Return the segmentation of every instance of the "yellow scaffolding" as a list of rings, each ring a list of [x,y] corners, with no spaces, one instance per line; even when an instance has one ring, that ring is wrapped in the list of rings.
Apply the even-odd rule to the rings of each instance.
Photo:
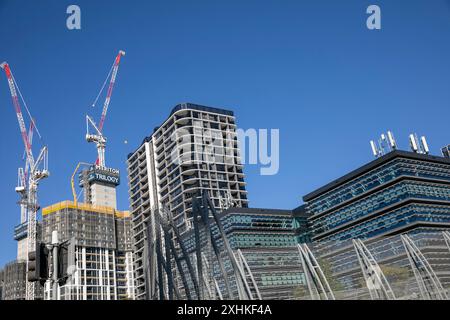
[[[76,209],[80,210],[93,212],[106,214],[110,214],[114,215],[118,218],[123,218],[130,217],[130,211],[118,211],[111,207],[104,206],[94,205],[83,203],[76,203],[72,201],[63,201],[47,207],[42,209],[42,214],[43,216],[59,211],[63,209]]]

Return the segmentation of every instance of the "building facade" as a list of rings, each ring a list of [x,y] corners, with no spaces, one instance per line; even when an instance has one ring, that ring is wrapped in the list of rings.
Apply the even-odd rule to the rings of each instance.
[[[1,290],[0,299],[3,300],[26,300],[26,261],[14,261],[5,265],[3,269],[0,272],[0,286]]]
[[[25,222],[15,226],[14,231],[14,238],[17,242],[17,260],[23,261],[27,261],[28,245],[27,237],[28,229],[27,231],[28,226],[28,222]]]
[[[134,279],[132,249],[131,218],[128,212],[121,212],[109,207],[104,207],[81,203],[76,204],[70,201],[65,201],[42,209],[43,217],[43,241],[51,244],[52,231],[58,231],[58,242],[75,241],[75,266],[69,266],[72,270],[68,280],[65,284],[58,287],[58,297],[62,300],[111,300],[134,299]],[[50,296],[51,284],[47,283],[45,295],[48,299]]]
[[[120,172],[116,169],[92,164],[82,170],[79,174],[79,187],[83,189],[84,203],[65,201],[47,207],[42,210],[43,218],[43,241],[51,244],[52,232],[58,230],[58,239],[60,243],[67,241],[74,242],[74,266],[68,266],[69,277],[65,283],[58,286],[58,297],[62,300],[135,300],[134,261],[132,241],[132,225],[131,216],[128,211],[117,211],[116,187],[120,184]],[[52,289],[48,281],[45,290],[45,298],[50,299]]]
[[[430,281],[430,274],[422,275],[416,269],[426,264],[430,266],[431,274],[435,274],[444,291],[450,288],[450,244],[444,233],[450,229],[450,158],[412,152],[394,150],[303,197],[305,204],[302,208],[302,216],[307,218],[307,228],[298,232],[306,241],[326,272],[337,299],[373,299],[363,273],[354,240],[361,239],[377,264],[376,268],[384,273],[394,295],[402,299],[423,299],[438,296],[432,286],[428,286],[426,293],[417,283]],[[408,248],[402,235],[408,235],[420,253],[420,262],[410,260],[414,255],[408,252]]]
[[[27,243],[27,222],[20,224],[14,228],[14,238],[18,244],[17,259],[6,264],[4,268],[0,271],[1,275],[0,284],[2,291],[0,295],[0,299],[7,300],[25,300],[26,296],[26,274],[27,270],[26,268],[28,252]],[[35,298],[40,301],[43,297],[43,287],[37,281]],[[42,226],[41,222],[37,222],[37,241],[41,241],[42,235]]]
[[[310,215],[306,209],[306,205],[304,204],[292,210],[293,221],[293,225],[295,232],[296,238],[298,243],[307,243],[311,242],[311,233],[308,219]]]
[[[84,202],[93,205],[110,207],[116,209],[117,209],[116,187],[120,184],[120,173],[118,169],[103,167],[96,165],[91,165],[90,167],[83,170],[79,175],[79,186],[83,189],[84,197]]]
[[[299,254],[296,247],[297,243],[291,210],[244,208],[230,208],[218,214],[226,237],[236,258],[243,265],[247,264],[251,272],[246,272],[247,282],[252,291],[253,297],[257,298],[259,294],[263,300],[278,300],[293,299],[298,288],[306,285],[303,271],[300,264]],[[213,276],[218,282],[222,295],[227,299],[224,278],[216,259],[212,258],[209,263],[213,265]],[[195,257],[196,244],[194,232],[192,230],[184,235],[184,242],[194,261]],[[238,297],[237,283],[229,261],[225,260],[226,271],[231,280],[231,287],[234,297]],[[221,252],[225,252],[223,241],[219,235],[219,229],[211,217],[211,229],[214,234]],[[206,245],[202,246],[205,256],[214,256],[206,252]],[[202,233],[201,238],[206,237]],[[246,260],[243,263],[242,256]],[[238,249],[242,255],[237,253]],[[256,286],[252,283],[254,279]]]
[[[432,299],[439,299],[437,292],[441,290],[450,298],[450,242],[448,236],[446,240],[444,232],[426,231],[409,233],[409,237],[420,253],[422,259],[411,259],[411,255],[406,247],[401,234],[392,235],[363,240],[364,244],[369,251],[377,265],[374,270],[382,271],[395,298],[403,300]],[[326,269],[326,273],[335,295],[336,299],[357,300],[364,300],[373,299],[368,288],[376,288],[371,281],[366,280],[352,239],[347,240],[319,242],[309,245],[311,249],[320,262],[322,267]],[[430,266],[430,273],[424,272],[424,265]],[[420,288],[419,283],[424,283],[424,288]],[[439,284],[440,290],[432,280]]]
[[[169,209],[178,228],[183,234],[192,228],[192,198],[198,196],[204,189],[208,192],[215,206],[220,209],[225,201],[236,207],[248,207],[248,201],[237,138],[235,118],[232,111],[186,103],[176,106],[163,124],[154,130],[153,134],[145,139],[136,151],[128,155],[127,163],[129,187],[130,211],[132,216],[135,257],[136,281],[137,298],[145,298],[146,282],[144,269],[145,261],[145,221],[154,210]]]
[[[450,159],[431,155],[396,150],[389,153],[303,197],[306,204],[306,210],[309,215],[308,221],[313,241],[338,241],[359,238],[364,239],[406,233],[428,232],[442,231],[450,228]]]

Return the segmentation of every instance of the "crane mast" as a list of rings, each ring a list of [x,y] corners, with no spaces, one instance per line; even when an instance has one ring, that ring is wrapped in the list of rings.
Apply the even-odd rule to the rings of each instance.
[[[29,172],[30,166],[26,157],[26,149],[24,152],[25,164],[25,168],[18,168],[18,184],[15,190],[19,194],[20,198],[19,202],[21,210],[21,216],[20,223],[22,224],[26,222],[27,218],[27,212],[26,208],[27,198],[27,192],[28,188],[27,183],[27,179],[29,176]],[[29,128],[28,135],[28,140],[31,148],[32,143],[34,124],[33,126],[34,121],[32,121]]]
[[[19,169],[19,185],[15,190],[21,194],[21,221],[26,210],[27,217],[27,249],[28,253],[36,250],[37,222],[37,212],[39,208],[37,196],[37,192],[39,181],[49,176],[48,165],[48,150],[46,146],[42,148],[37,159],[35,160],[32,152],[31,143],[31,138],[27,133],[25,123],[16,89],[18,87],[15,81],[10,68],[6,62],[2,62],[0,66],[5,72],[17,118],[23,142],[25,147],[26,159],[25,171]],[[34,300],[36,293],[36,282],[29,282],[27,273],[26,290],[26,300]],[[30,126],[30,136],[32,131],[33,125]],[[29,262],[27,254],[27,271]],[[28,178],[28,187],[26,184]],[[30,120],[33,124],[33,119]]]
[[[97,151],[98,155],[97,159],[96,164],[102,167],[106,167],[105,162],[105,156],[106,138],[103,134],[103,128],[105,121],[112,94],[116,79],[121,57],[125,55],[124,51],[120,50],[115,59],[112,67],[108,75],[112,75],[111,76],[106,97],[104,102],[100,121],[98,127],[90,116],[86,116],[86,123],[87,131],[86,138],[87,142],[92,142],[96,143]],[[98,95],[93,105],[94,106],[105,86],[106,80]],[[95,131],[92,135],[89,131],[89,126],[93,127]]]
[[[23,168],[19,168],[18,171],[18,184],[15,190],[19,195],[20,196],[20,200],[19,202],[21,214],[20,223],[22,224],[26,222],[27,216],[26,206],[27,200],[26,201],[27,191],[27,186],[25,174]]]

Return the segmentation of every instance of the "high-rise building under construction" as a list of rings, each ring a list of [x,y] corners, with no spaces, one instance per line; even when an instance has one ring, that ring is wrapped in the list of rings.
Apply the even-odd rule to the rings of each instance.
[[[58,231],[58,242],[72,241],[75,246],[75,266],[68,266],[69,276],[66,284],[58,286],[58,299],[65,300],[113,300],[134,299],[134,281],[131,224],[131,217],[128,211],[118,211],[116,201],[116,186],[120,183],[119,170],[92,165],[80,172],[80,185],[83,189],[85,198],[83,204],[75,201],[64,201],[42,209],[43,219],[43,240],[47,243],[51,243],[52,231]],[[46,299],[50,297],[51,289],[48,283],[45,290]]]
[[[131,220],[128,212],[121,212],[109,207],[104,207],[87,204],[76,204],[71,201],[66,201],[43,208],[43,238],[46,243],[51,243],[52,231],[57,230],[59,241],[74,241],[75,247],[75,266],[68,266],[69,276],[67,282],[58,288],[58,297],[62,300],[111,300],[134,299],[134,285],[132,247],[131,238]],[[50,287],[46,287],[46,296],[50,295]]]
[[[248,201],[238,143],[235,119],[233,111],[187,103],[175,106],[170,115],[133,153],[129,154],[127,162],[129,185],[130,211],[133,222],[133,236],[135,254],[136,298],[141,299],[145,298],[148,284],[146,277],[145,226],[148,217],[156,210],[167,209],[172,215],[177,228],[183,233],[191,229],[192,221],[192,198],[200,195],[202,191],[207,191],[213,203],[218,209],[231,206],[248,208]]]
[[[109,78],[109,84],[98,125],[91,116],[86,116],[86,141],[95,143],[97,150],[97,159],[95,163],[82,170],[79,176],[79,186],[84,190],[84,203],[78,203],[74,184],[74,177],[80,165],[85,163],[79,163],[72,177],[72,188],[74,201],[61,202],[43,209],[43,240],[48,243],[52,240],[52,232],[57,230],[59,242],[69,241],[73,249],[70,253],[72,264],[68,263],[67,272],[68,277],[67,282],[58,286],[57,299],[72,300],[101,300],[134,299],[134,282],[131,228],[131,220],[129,212],[117,211],[116,188],[120,183],[120,175],[119,170],[107,167],[105,163],[105,149],[107,140],[103,131],[106,117],[121,58],[126,53],[120,49],[115,59],[112,67],[92,106],[95,106],[105,87]],[[47,281],[45,293],[48,298],[52,289]]]

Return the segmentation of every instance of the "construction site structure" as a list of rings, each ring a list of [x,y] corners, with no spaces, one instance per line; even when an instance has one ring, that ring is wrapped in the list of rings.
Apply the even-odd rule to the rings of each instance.
[[[36,251],[37,225],[37,212],[39,209],[37,194],[39,182],[49,176],[48,165],[48,150],[46,146],[42,147],[41,151],[35,160],[32,150],[31,141],[32,141],[27,132],[26,127],[19,100],[19,95],[24,105],[32,123],[35,128],[35,123],[24,100],[19,88],[8,63],[2,62],[0,66],[5,72],[17,118],[23,142],[25,147],[26,161],[25,171],[19,170],[19,185],[15,190],[20,194],[21,198],[20,203],[21,207],[21,223],[26,225],[27,231],[26,238],[18,238],[22,241],[26,241],[27,255],[27,270],[30,270],[29,257]],[[27,273],[26,294],[26,300],[34,300],[37,292],[38,292],[36,282],[29,281]],[[22,223],[22,220],[26,215],[27,221]],[[24,230],[24,227],[18,229]]]
[[[20,208],[20,224],[14,228],[14,238],[17,242],[17,261],[26,261],[28,249],[27,248],[27,234],[28,230],[27,219],[27,195],[28,189],[27,178],[29,174],[30,167],[26,157],[26,150],[24,150],[24,155],[25,163],[24,167],[20,167],[18,170],[18,183],[15,191],[19,194],[20,198],[19,202]],[[28,133],[28,139],[30,147],[32,146],[33,133],[34,125],[34,121],[35,120],[31,121]]]
[[[46,298],[54,297],[54,289],[58,300],[101,300],[134,299],[134,261],[132,253],[131,217],[128,211],[117,211],[116,187],[120,184],[120,173],[118,169],[110,168],[105,166],[105,154],[106,138],[103,134],[103,129],[115,82],[121,57],[125,55],[125,51],[119,51],[104,83],[92,106],[94,108],[109,79],[109,85],[98,126],[91,117],[86,116],[87,131],[86,136],[86,141],[96,143],[98,154],[95,163],[83,162],[78,163],[71,177],[71,187],[74,201],[64,201],[50,206],[43,209],[43,241],[50,244],[53,232],[57,231],[58,241],[69,242],[73,247],[70,258],[74,265],[67,266],[67,281],[59,283],[55,289],[46,282],[45,293]],[[83,191],[85,201],[78,201],[74,180],[76,176]],[[93,135],[89,131],[90,127],[94,129]]]
[[[86,124],[87,128],[86,139],[89,142],[94,142],[97,148],[98,156],[96,163],[98,165],[101,167],[105,167],[105,150],[107,138],[103,134],[103,128],[105,121],[113,90],[115,83],[121,57],[125,55],[124,51],[120,50],[115,59],[114,63],[109,72],[107,77],[92,106],[94,107],[105,87],[107,80],[110,78],[107,94],[104,102],[100,121],[98,127],[92,118],[86,115]],[[89,126],[93,126],[95,132],[91,134],[89,131]]]
[[[90,116],[86,115],[86,141],[95,143],[97,148],[97,159],[95,163],[82,170],[79,176],[79,186],[84,190],[84,202],[94,205],[107,206],[117,209],[116,204],[116,188],[120,183],[120,177],[119,170],[106,167],[105,158],[105,149],[107,140],[103,133],[104,126],[113,90],[115,84],[121,57],[125,55],[124,51],[120,50],[117,55],[111,68],[92,106],[94,108],[96,104],[105,88],[109,78],[109,83],[105,99],[103,106],[100,120],[98,126]],[[90,128],[94,128],[94,133],[90,133]]]
[[[74,245],[72,261],[74,265],[67,265],[67,272],[68,278],[66,282],[57,284],[57,300],[134,300],[134,279],[132,250],[131,217],[128,211],[118,211],[111,207],[93,205],[82,203],[76,204],[72,201],[63,201],[42,209],[43,218],[42,235],[45,243],[51,243],[52,231],[57,230],[59,241],[64,242],[69,241]],[[45,288],[45,299],[52,297],[52,287],[48,281]]]
[[[120,171],[117,169],[102,167],[94,164],[83,168],[78,176],[79,180],[79,185],[83,190],[84,198],[84,202],[93,205],[111,207],[117,210],[117,203],[116,188],[120,183]]]
[[[1,271],[0,269],[0,285],[1,289],[0,296],[0,300],[25,300],[26,296],[26,262],[17,260],[7,263]]]

